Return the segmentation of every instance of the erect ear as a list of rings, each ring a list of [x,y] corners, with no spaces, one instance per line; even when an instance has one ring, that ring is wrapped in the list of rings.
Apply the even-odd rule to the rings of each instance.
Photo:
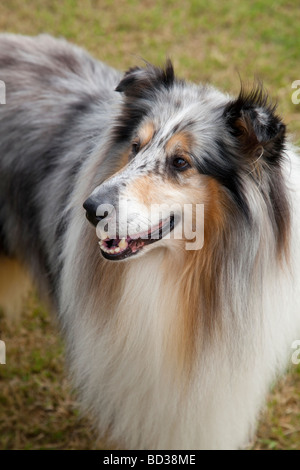
[[[169,58],[163,68],[156,67],[148,63],[145,68],[135,67],[128,70],[119,84],[114,91],[123,92],[128,97],[138,98],[143,97],[154,90],[162,87],[167,88],[171,87],[175,79],[173,66]]]
[[[285,126],[281,120],[276,114],[276,105],[272,105],[269,100],[268,96],[264,91],[260,84],[247,93],[242,88],[237,99],[229,102],[225,108],[224,113],[226,124],[231,134],[236,138],[238,150],[244,156],[254,161],[261,158],[268,161],[269,164],[273,165],[278,163],[283,154],[285,138]]]

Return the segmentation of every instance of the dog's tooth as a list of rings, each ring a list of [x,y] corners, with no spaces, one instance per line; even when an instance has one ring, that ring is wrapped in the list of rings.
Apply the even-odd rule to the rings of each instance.
[[[123,250],[126,248],[127,248],[128,244],[125,238],[122,238],[118,245],[119,248]]]
[[[120,252],[121,250],[121,248],[117,247],[108,248],[105,244],[106,243],[102,243],[101,244],[102,240],[100,240],[99,244],[101,248],[101,250],[109,254],[116,254]]]

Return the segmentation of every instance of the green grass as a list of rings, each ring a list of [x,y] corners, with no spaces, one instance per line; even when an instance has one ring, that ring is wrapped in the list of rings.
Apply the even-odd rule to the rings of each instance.
[[[197,0],[182,2],[173,0],[163,1],[155,1],[121,0],[117,2],[108,0],[72,1],[34,0],[30,2],[19,0],[3,0],[0,5],[0,30],[33,35],[44,32],[64,37],[89,49],[94,55],[116,67],[124,69],[138,62],[142,57],[153,63],[162,63],[166,56],[171,56],[180,76],[197,82],[208,81],[229,92],[236,93],[239,87],[239,73],[243,80],[252,82],[254,76],[261,78],[272,96],[279,101],[279,109],[289,126],[290,131],[296,134],[296,139],[300,140],[300,105],[296,106],[291,103],[292,82],[300,78],[299,52],[300,48],[300,9],[297,1],[265,0],[246,2],[235,0],[228,2]]]
[[[250,84],[255,76],[261,78],[273,98],[278,100],[279,110],[296,142],[300,142],[300,105],[291,104],[292,82],[300,79],[300,10],[298,0],[256,0],[252,2],[205,0],[178,1],[98,0],[31,0],[2,0],[0,4],[0,31],[5,31],[33,35],[45,32],[65,38],[86,48],[98,58],[122,70],[134,65],[142,58],[159,65],[167,56],[171,57],[179,76],[197,82],[209,82],[230,93],[238,93],[240,78]],[[97,444],[88,420],[79,418],[75,400],[64,371],[63,346],[57,338],[57,332],[44,309],[32,297],[26,306],[24,318],[19,326],[11,329],[1,320],[1,338],[7,343],[7,366],[0,366],[0,449],[23,448],[27,449],[66,448],[76,449],[101,447],[101,443]],[[261,422],[253,449],[300,449],[300,369],[294,365],[288,377],[275,388]]]
[[[57,330],[46,311],[39,304],[35,296],[31,295],[25,307],[21,322],[17,325],[9,327],[3,318],[1,324],[1,338],[5,339],[7,351],[7,365],[0,365],[0,449],[95,449],[101,447],[91,429],[91,425],[87,419],[80,419],[74,395],[71,391],[64,367],[63,345],[58,337]]]

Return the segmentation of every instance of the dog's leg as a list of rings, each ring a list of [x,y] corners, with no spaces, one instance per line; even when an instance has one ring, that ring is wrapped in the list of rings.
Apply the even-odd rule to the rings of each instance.
[[[20,263],[16,259],[0,256],[0,307],[4,312],[9,321],[16,321],[20,315],[25,297],[30,288],[31,284],[28,274]]]

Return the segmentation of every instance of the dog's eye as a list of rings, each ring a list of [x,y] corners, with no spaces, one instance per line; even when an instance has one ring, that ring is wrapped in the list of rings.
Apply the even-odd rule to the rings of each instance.
[[[134,141],[132,144],[132,155],[134,156],[139,152],[140,148],[140,143],[138,141]]]
[[[190,166],[190,165],[184,158],[180,157],[175,157],[172,162],[173,167],[178,171],[184,171],[191,167]]]

